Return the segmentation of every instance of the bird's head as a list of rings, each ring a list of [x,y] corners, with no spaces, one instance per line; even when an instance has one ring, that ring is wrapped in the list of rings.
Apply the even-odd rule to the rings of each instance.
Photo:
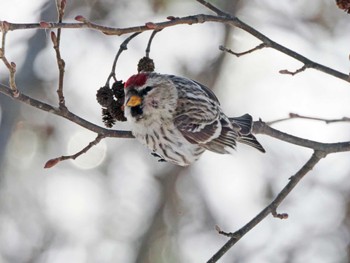
[[[127,118],[130,116],[139,119],[152,114],[164,114],[164,111],[169,110],[169,106],[175,108],[176,106],[177,93],[173,86],[172,82],[167,79],[166,75],[163,75],[155,73],[140,73],[130,77],[125,83],[124,87],[125,93],[125,113]]]

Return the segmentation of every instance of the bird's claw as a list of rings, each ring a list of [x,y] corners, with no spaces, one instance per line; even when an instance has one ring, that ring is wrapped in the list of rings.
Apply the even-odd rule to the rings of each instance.
[[[161,156],[157,153],[156,152],[152,152],[151,155],[157,158],[159,158],[158,161],[159,162],[166,162],[166,160]]]

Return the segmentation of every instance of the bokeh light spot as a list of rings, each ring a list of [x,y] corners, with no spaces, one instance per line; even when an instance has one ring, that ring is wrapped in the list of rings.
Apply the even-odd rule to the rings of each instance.
[[[91,169],[96,167],[102,163],[105,158],[106,154],[106,145],[104,141],[101,141],[100,143],[94,146],[85,153],[80,156],[71,162],[75,165],[81,169]],[[68,147],[67,148],[68,154],[74,154],[78,152],[88,145],[92,141],[94,140],[96,135],[90,132],[86,131],[79,131],[72,135],[68,143]]]

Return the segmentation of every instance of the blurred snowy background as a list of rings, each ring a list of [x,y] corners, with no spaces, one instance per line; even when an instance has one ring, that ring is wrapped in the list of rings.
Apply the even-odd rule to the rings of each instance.
[[[75,161],[62,162],[52,169],[44,170],[43,165],[47,160],[61,155],[74,153],[94,138],[94,134],[61,118],[18,103],[0,94],[0,263],[20,263],[24,262],[53,263],[165,262],[170,263],[205,262],[228,240],[215,231],[216,224],[226,231],[234,231],[241,227],[266,206],[310,156],[312,151],[260,135],[256,136],[268,152],[264,154],[241,145],[233,156],[205,153],[198,162],[185,169],[157,162],[141,144],[131,139],[107,139]],[[295,70],[303,65],[271,49],[264,49],[239,58],[223,54],[217,47],[222,44],[240,53],[259,44],[257,40],[240,30],[213,23],[190,26],[184,25],[166,29],[156,36],[151,53],[158,72],[177,74],[195,79],[213,88],[221,101],[222,107],[229,116],[238,116],[247,112],[266,121],[286,117],[289,112],[324,118],[339,118],[350,115],[350,86],[345,82],[310,69],[293,77],[277,73],[282,69]],[[350,152],[327,156],[306,177],[281,206],[279,211],[289,213],[289,220],[280,220],[269,217],[243,238],[220,262],[250,263],[313,262],[321,263],[350,262],[349,250],[350,232]],[[215,0],[214,4],[234,14],[274,40],[316,61],[343,72],[349,72],[350,35],[348,31],[350,16],[337,8],[334,1],[300,1],[248,0]],[[73,30],[63,30],[61,50],[66,66],[65,90],[66,104],[77,115],[102,126],[100,108],[95,98],[96,90],[103,85],[109,73],[115,53],[126,36],[107,36],[91,30]],[[57,65],[48,30],[20,30],[7,34],[7,58],[17,64],[17,85],[24,93],[57,106]],[[140,25],[150,21],[163,21],[168,15],[181,16],[210,12],[195,1],[148,0],[107,0],[68,0],[65,21],[72,21],[76,15],[81,15],[97,23],[117,27]],[[56,21],[55,0],[0,0],[0,21],[21,22]],[[273,126],[278,129],[301,137],[324,142],[350,141],[350,127],[349,123],[324,124],[319,122],[302,120],[291,120]],[[118,78],[124,79],[136,72],[137,60],[143,56],[150,33],[143,33],[130,43],[127,52],[123,53],[117,68]],[[7,83],[7,70],[1,63],[0,70],[0,83]],[[127,124],[117,123],[115,129],[128,129]]]

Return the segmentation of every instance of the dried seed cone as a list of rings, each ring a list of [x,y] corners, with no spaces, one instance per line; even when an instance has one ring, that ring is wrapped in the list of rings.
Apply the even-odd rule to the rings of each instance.
[[[124,83],[121,81],[116,81],[112,86],[112,90],[114,95],[118,101],[121,100],[124,102],[124,96],[125,98],[124,89]]]
[[[147,72],[153,72],[155,70],[155,66],[153,60],[148,57],[145,57],[141,58],[138,64],[138,72],[142,72],[140,71]]]
[[[118,101],[113,101],[111,105],[110,105],[108,109],[110,114],[115,120],[124,122],[125,121],[127,120],[124,115],[124,111],[122,110],[123,104]]]
[[[105,108],[102,108],[102,120],[106,127],[111,128],[112,128],[116,121],[114,117],[110,114],[109,110]]]
[[[96,98],[99,104],[103,107],[108,107],[113,101],[113,91],[107,86],[103,86],[105,87],[102,87],[97,91]]]

